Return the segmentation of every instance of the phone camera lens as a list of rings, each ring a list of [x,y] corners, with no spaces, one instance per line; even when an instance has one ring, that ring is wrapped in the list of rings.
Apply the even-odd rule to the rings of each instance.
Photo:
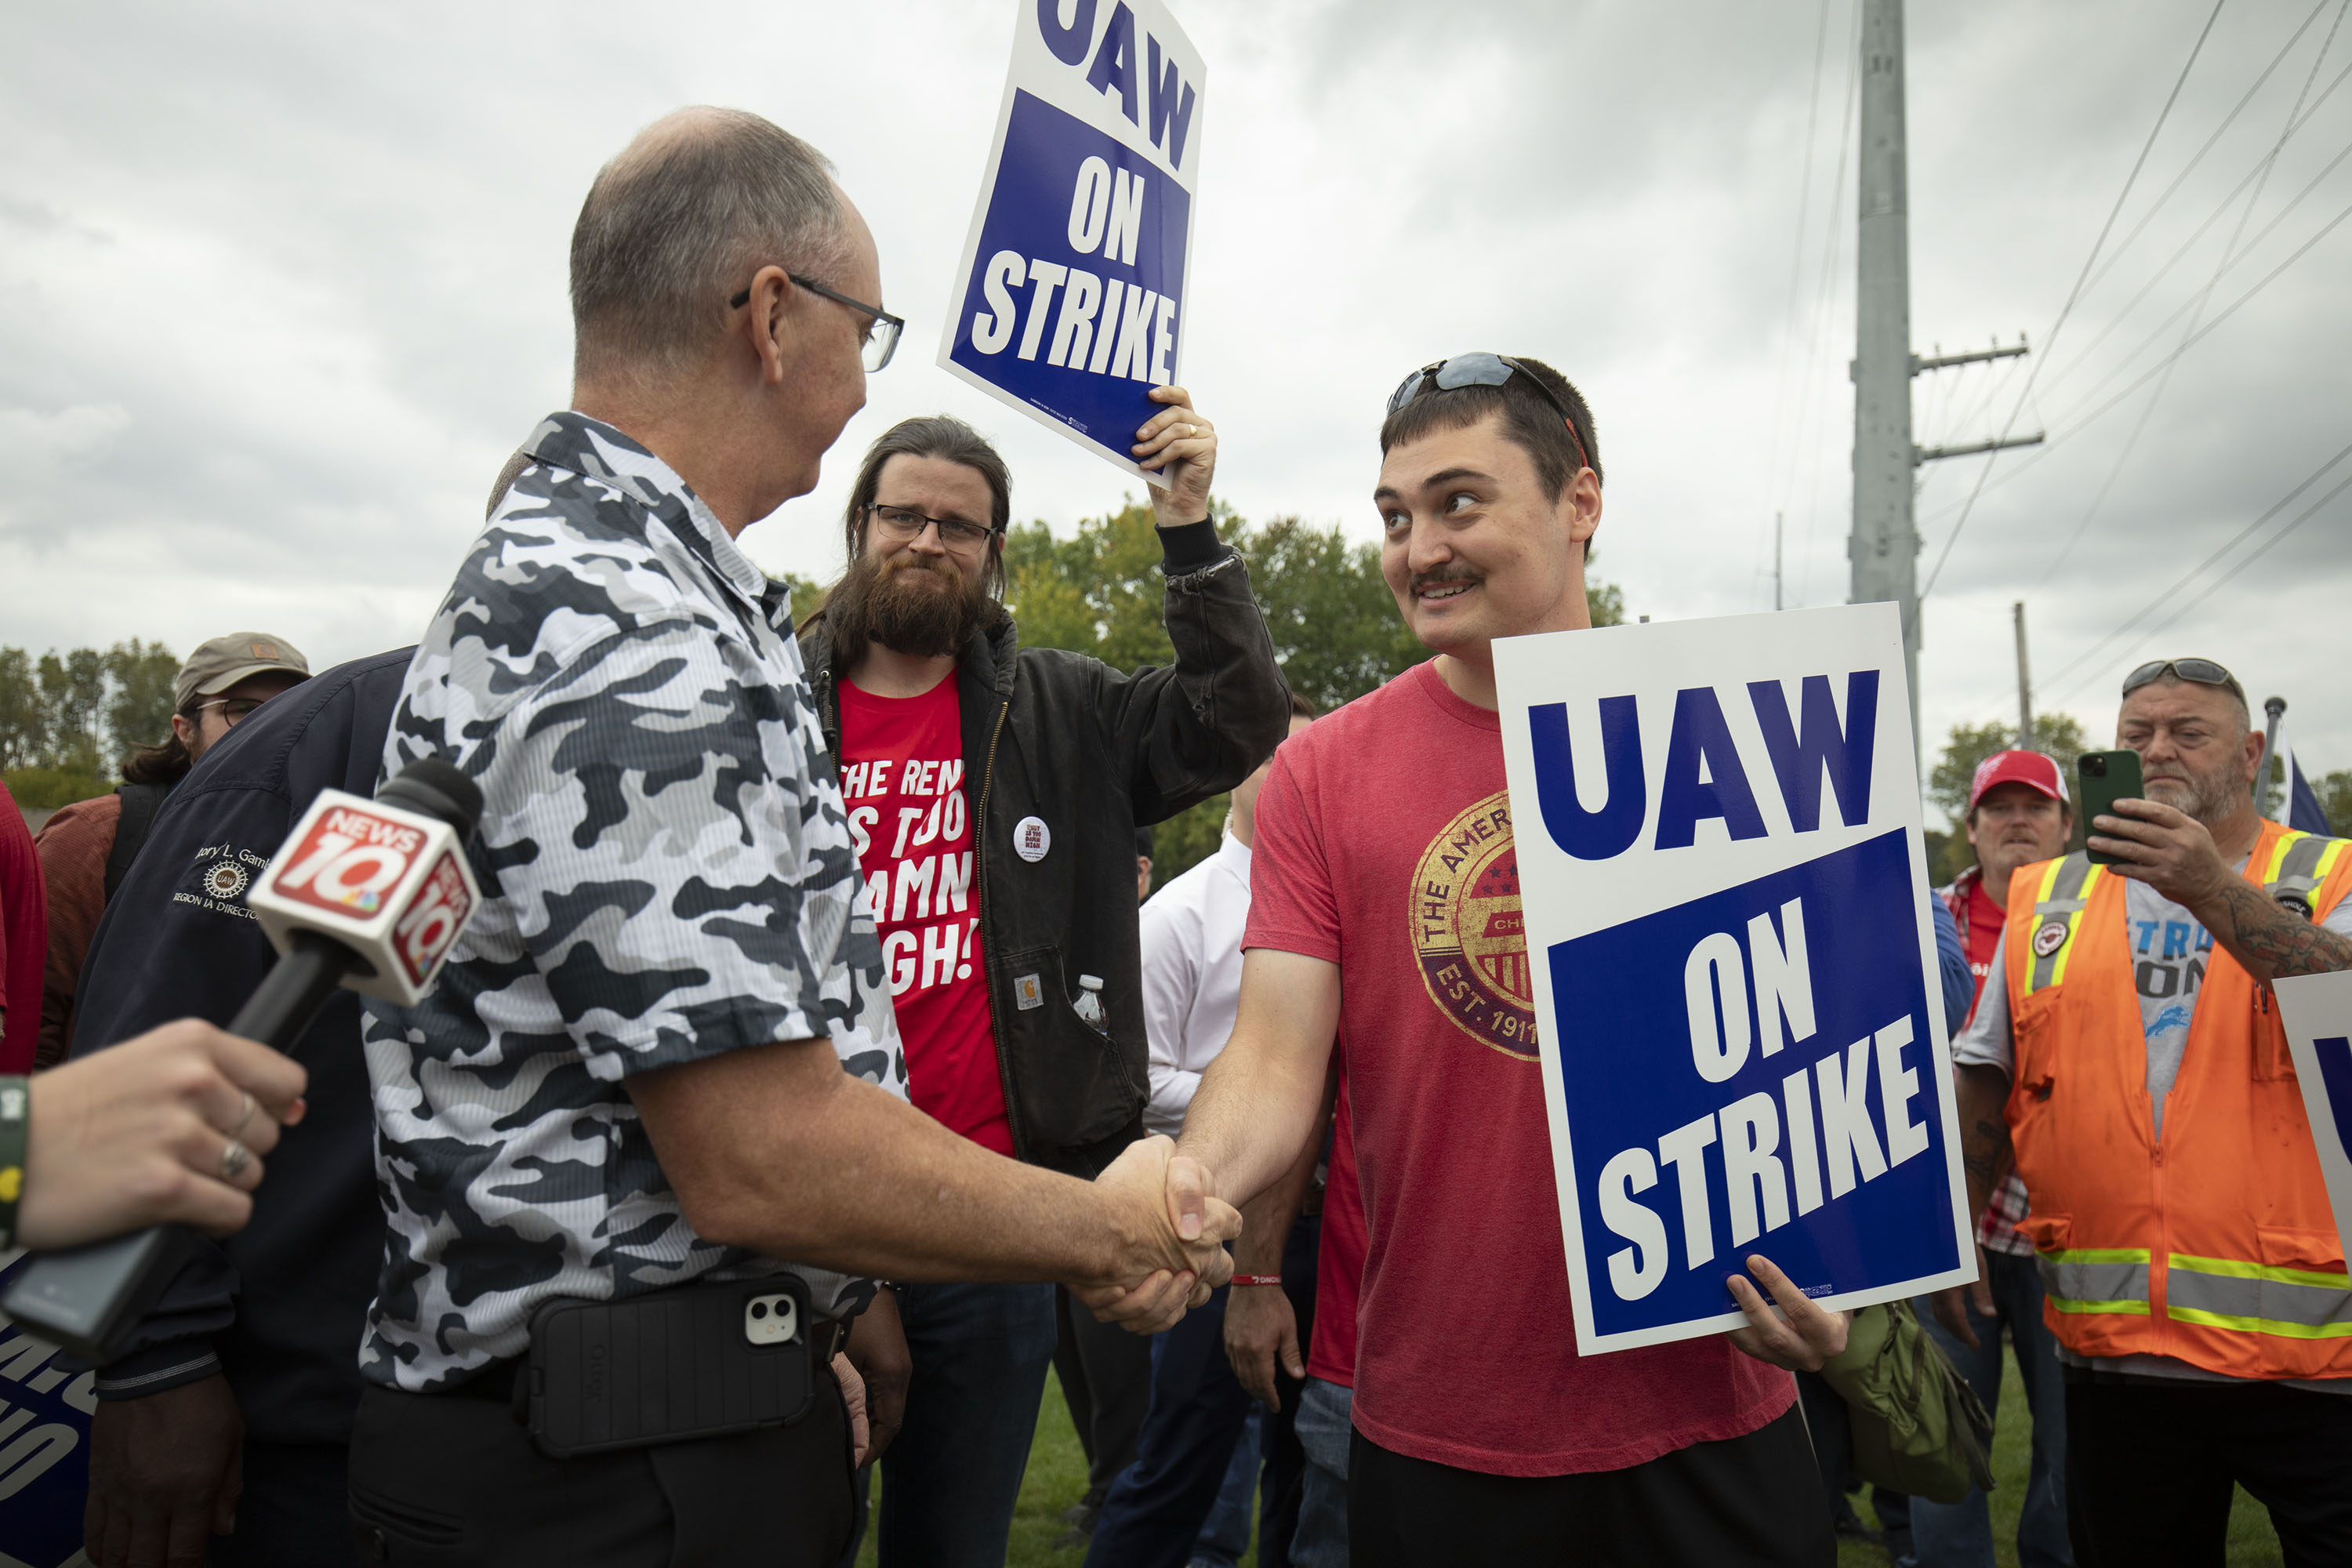
[[[769,1307],[765,1301],[756,1301],[751,1305],[751,1315],[755,1321],[765,1319],[769,1313]]]
[[[2083,767],[2086,777],[2105,778],[2107,770],[2105,758],[2083,758]]]

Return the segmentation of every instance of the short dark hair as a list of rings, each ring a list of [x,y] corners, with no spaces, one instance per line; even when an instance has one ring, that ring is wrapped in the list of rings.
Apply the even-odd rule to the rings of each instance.
[[[1289,710],[1291,718],[1311,721],[1320,717],[1320,712],[1312,702],[1293,689],[1289,697]]]
[[[1383,457],[1398,443],[1416,439],[1434,430],[1467,428],[1498,411],[1503,415],[1505,435],[1529,455],[1548,500],[1556,501],[1582,467],[1591,467],[1598,483],[1605,481],[1591,412],[1581,394],[1552,367],[1528,355],[1511,355],[1526,375],[1535,377],[1570,414],[1576,436],[1572,441],[1552,401],[1517,374],[1498,385],[1475,385],[1425,391],[1386,416],[1379,436]]]
[[[1149,859],[1153,857],[1154,838],[1153,828],[1148,825],[1138,825],[1134,833],[1136,855],[1140,858]]]
[[[992,500],[990,523],[994,531],[983,569],[986,592],[1001,602],[1006,586],[1002,551],[1010,517],[1010,469],[995,448],[967,423],[947,414],[905,419],[884,433],[868,447],[851,491],[844,520],[847,561],[853,564],[864,552],[869,509],[876,498],[882,471],[888,459],[898,456],[938,458],[974,469],[989,484]]]

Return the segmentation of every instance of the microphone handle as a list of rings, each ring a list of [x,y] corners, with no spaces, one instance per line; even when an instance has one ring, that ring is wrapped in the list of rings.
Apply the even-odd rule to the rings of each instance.
[[[161,1226],[79,1247],[37,1255],[26,1262],[0,1299],[0,1309],[18,1324],[101,1367],[120,1354],[121,1338],[145,1316],[182,1265],[195,1234],[184,1226]],[[228,1031],[285,1051],[299,1039],[346,973],[365,964],[351,948],[316,932],[300,931],[228,1026]]]

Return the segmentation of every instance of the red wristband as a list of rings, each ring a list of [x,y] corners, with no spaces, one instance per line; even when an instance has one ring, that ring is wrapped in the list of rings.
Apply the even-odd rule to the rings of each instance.
[[[1232,1277],[1231,1283],[1235,1286],[1279,1286],[1283,1283],[1280,1275],[1255,1275],[1236,1274]]]

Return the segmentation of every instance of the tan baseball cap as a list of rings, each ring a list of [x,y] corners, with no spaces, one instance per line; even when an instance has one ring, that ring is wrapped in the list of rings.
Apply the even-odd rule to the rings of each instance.
[[[182,666],[175,684],[174,709],[184,710],[197,698],[217,695],[253,675],[273,671],[287,671],[305,679],[311,674],[305,656],[287,642],[268,633],[237,631],[202,643]]]

